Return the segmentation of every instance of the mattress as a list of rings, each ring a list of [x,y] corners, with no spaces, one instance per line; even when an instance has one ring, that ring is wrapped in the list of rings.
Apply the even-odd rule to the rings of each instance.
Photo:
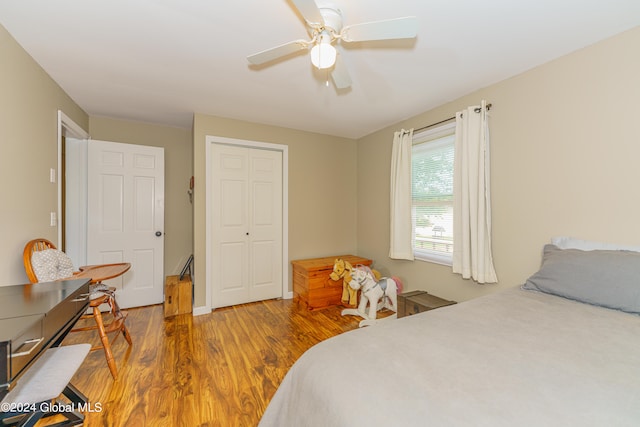
[[[535,291],[514,288],[469,301],[342,334],[312,347],[293,365],[275,394],[261,420],[260,426],[555,426],[640,426],[640,316],[571,300]]]

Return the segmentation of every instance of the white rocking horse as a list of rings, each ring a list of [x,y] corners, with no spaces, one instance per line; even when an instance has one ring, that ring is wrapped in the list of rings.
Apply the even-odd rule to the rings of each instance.
[[[361,289],[360,302],[357,309],[344,309],[341,315],[354,315],[362,317],[364,320],[360,321],[359,327],[368,326],[376,323],[377,311],[384,308],[397,312],[397,294],[401,292],[402,288],[402,283],[399,278],[395,277],[389,278],[384,277],[376,281],[374,275],[368,266],[358,265],[352,270],[350,286],[354,289]],[[386,318],[395,318],[398,316],[394,314]],[[366,308],[368,302],[369,308],[367,315]]]

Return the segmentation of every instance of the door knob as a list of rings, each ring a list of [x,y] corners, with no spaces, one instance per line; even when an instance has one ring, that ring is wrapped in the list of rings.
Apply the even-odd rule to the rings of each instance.
[[[155,235],[158,237],[162,236],[162,232],[161,231],[157,231],[156,230]]]

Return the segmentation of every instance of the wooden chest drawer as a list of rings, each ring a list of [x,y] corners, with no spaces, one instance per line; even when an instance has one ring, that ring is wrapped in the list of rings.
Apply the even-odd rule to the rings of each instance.
[[[442,307],[454,304],[457,302],[446,300],[430,294],[424,291],[411,291],[413,292],[408,292],[398,295],[398,310],[397,315],[399,318]]]
[[[331,280],[329,276],[333,270],[333,267],[336,259],[341,258],[350,263],[354,266],[360,264],[369,266],[372,264],[372,260],[351,255],[338,255],[329,257],[299,260],[292,261],[293,277],[293,290],[295,299],[299,302],[307,306],[310,310],[341,304],[342,291],[343,283],[342,279],[335,281]]]

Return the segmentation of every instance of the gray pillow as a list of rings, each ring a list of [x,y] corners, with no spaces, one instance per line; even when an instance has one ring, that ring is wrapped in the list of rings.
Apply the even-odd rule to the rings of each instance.
[[[539,271],[529,278],[523,286],[524,289],[536,290],[595,305],[640,314],[640,252],[601,250],[584,251],[577,249],[560,249],[553,245],[549,244],[544,247],[542,265]]]

